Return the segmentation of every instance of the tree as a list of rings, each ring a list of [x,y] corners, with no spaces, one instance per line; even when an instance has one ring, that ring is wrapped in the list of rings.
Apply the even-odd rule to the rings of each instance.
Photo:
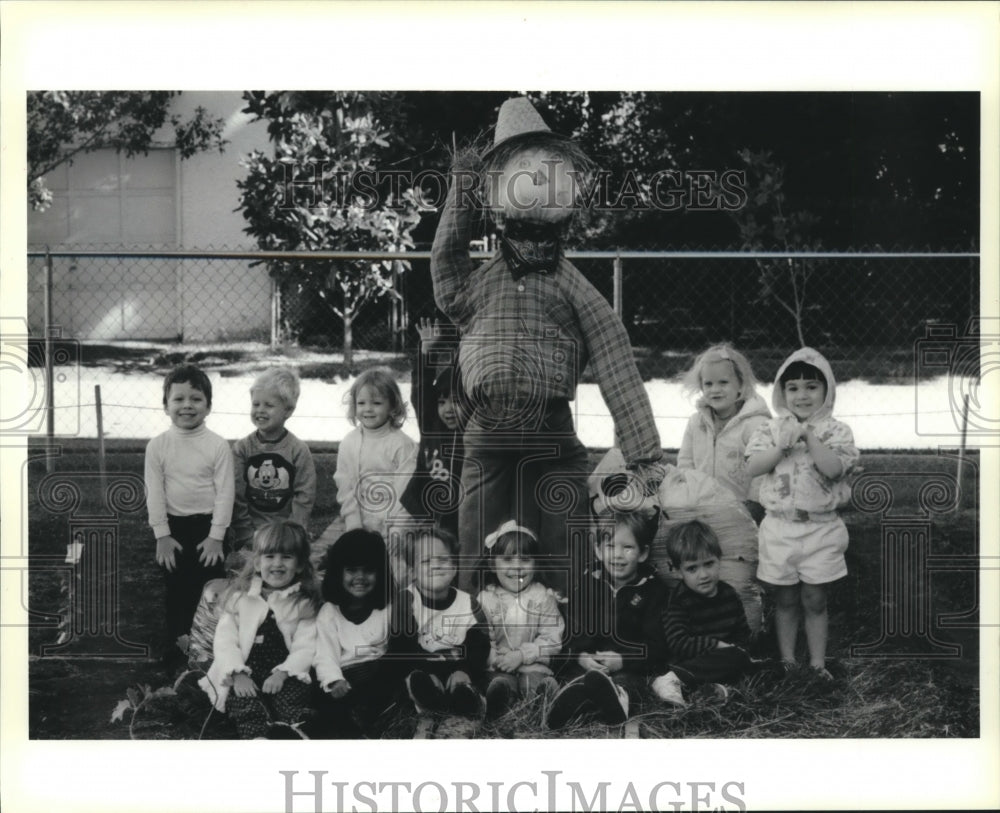
[[[405,176],[378,175],[393,147],[391,132],[401,132],[401,99],[397,94],[352,92],[246,92],[246,112],[268,121],[268,134],[275,147],[273,157],[256,150],[246,159],[247,177],[237,183],[241,193],[239,206],[248,224],[244,230],[256,239],[261,250],[314,251],[390,251],[402,254],[414,245],[410,233],[419,220],[423,202],[418,190],[404,182]],[[326,311],[343,321],[344,364],[353,364],[352,323],[365,304],[386,295],[399,297],[394,285],[394,274],[410,267],[404,260],[306,262],[270,262],[269,271],[279,282],[285,295],[298,297],[301,302],[318,301]],[[301,334],[301,325],[288,328],[293,335]]]
[[[744,148],[739,154],[747,172],[747,185],[751,192],[744,206],[729,213],[737,225],[742,242],[742,250],[760,252],[776,249],[791,252],[807,252],[819,250],[819,242],[811,238],[810,233],[818,221],[814,215],[802,210],[787,211],[784,183],[784,166],[776,161],[770,152],[756,153]],[[815,260],[800,258],[765,259],[757,257],[756,261],[761,286],[759,301],[765,304],[774,301],[793,317],[800,347],[806,346],[804,321],[808,283],[819,263]]]
[[[225,121],[209,118],[205,109],[199,106],[188,121],[167,111],[172,99],[181,93],[172,91],[32,91],[27,94],[28,195],[33,208],[40,211],[47,208],[53,197],[45,185],[44,176],[64,163],[72,164],[74,157],[103,148],[112,148],[129,156],[147,154],[157,132],[166,124],[173,128],[176,148],[183,160],[198,152],[217,148],[221,153],[225,143],[221,136]]]

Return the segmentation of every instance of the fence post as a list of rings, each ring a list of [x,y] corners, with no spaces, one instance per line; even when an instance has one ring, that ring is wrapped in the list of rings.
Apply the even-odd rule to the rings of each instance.
[[[280,308],[280,290],[276,277],[270,276],[271,288],[270,331],[270,349],[275,350],[278,343],[278,324]]]
[[[52,303],[53,263],[49,248],[46,245],[45,264],[44,307],[44,339],[45,388],[46,418],[46,434],[49,446],[52,446],[54,439],[54,381],[52,339]],[[46,455],[46,462],[47,471],[50,475],[54,471],[55,461],[54,456]]]
[[[622,274],[622,261],[620,256],[616,256],[613,262],[613,309],[620,319],[623,318],[623,306],[622,297],[623,293],[622,289],[623,285]]]

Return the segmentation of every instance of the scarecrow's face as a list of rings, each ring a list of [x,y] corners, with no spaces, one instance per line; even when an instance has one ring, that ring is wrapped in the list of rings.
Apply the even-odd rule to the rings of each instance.
[[[547,223],[561,222],[570,216],[576,200],[576,183],[573,173],[574,167],[570,160],[559,151],[558,147],[526,145],[506,162],[498,177],[490,179],[494,185],[492,198],[494,211],[500,221],[506,219]]]

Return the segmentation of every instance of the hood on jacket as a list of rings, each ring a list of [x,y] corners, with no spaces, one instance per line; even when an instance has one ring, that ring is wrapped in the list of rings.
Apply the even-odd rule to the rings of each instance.
[[[772,403],[776,414],[780,417],[791,415],[786,403],[783,388],[780,382],[782,374],[794,362],[801,361],[811,365],[820,370],[826,379],[826,390],[824,402],[820,409],[810,418],[810,422],[832,415],[835,400],[836,384],[831,366],[824,356],[814,349],[805,346],[791,354],[782,364],[775,376],[772,398]]]
[[[731,422],[735,423],[757,415],[767,418],[771,418],[771,413],[765,401],[756,392],[752,391],[742,404],[736,414],[732,417]],[[703,395],[695,402],[695,409],[712,425],[712,412]]]

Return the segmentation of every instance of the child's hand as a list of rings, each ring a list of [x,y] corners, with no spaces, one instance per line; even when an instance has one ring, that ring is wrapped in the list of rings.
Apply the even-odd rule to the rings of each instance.
[[[239,697],[254,697],[257,693],[257,689],[250,676],[245,673],[237,673],[232,680],[232,692]]]
[[[779,429],[776,445],[783,450],[788,450],[802,437],[804,426],[793,415],[782,419]]]
[[[524,654],[519,650],[507,650],[497,655],[496,664],[496,668],[501,671],[506,672],[513,672],[523,664],[524,660]]]
[[[579,665],[586,671],[597,671],[606,672],[607,670],[604,664],[596,658],[595,654],[583,652],[585,653],[580,653],[577,660]]]
[[[430,342],[440,336],[440,329],[436,320],[432,320],[427,317],[419,319],[416,328],[419,338],[422,343]]]
[[[198,544],[196,549],[200,552],[199,561],[207,567],[222,563],[224,558],[222,542],[207,536],[202,542]]]
[[[595,659],[604,666],[605,671],[610,672],[618,672],[623,668],[624,664],[622,656],[618,653],[613,651],[603,651],[595,654]]]
[[[351,688],[350,684],[346,679],[341,679],[334,682],[328,687],[327,691],[330,696],[335,699],[340,699],[347,695]]]
[[[276,670],[269,675],[262,685],[262,691],[266,694],[277,694],[281,689],[289,674],[282,670]]]
[[[156,540],[156,560],[158,564],[166,568],[168,572],[173,572],[176,566],[175,554],[183,549],[181,544],[171,536],[167,535]]]

